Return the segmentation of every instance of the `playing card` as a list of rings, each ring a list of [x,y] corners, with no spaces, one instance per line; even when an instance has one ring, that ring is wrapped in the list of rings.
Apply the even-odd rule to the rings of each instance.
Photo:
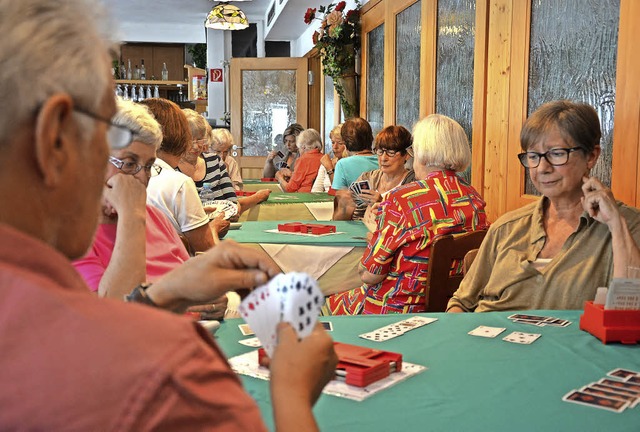
[[[524,314],[513,314],[508,317],[508,319],[515,320],[515,319],[522,320],[538,322],[544,321],[549,318],[553,318],[554,317],[543,316]]]
[[[575,390],[572,391],[563,396],[562,400],[569,402],[588,406],[607,410],[619,413],[623,411],[629,406],[629,402],[616,399],[612,399]]]
[[[305,273],[298,273],[294,272],[284,275],[279,286],[285,296],[281,297],[284,299],[282,311],[283,316],[282,320],[291,324],[301,338],[308,336],[313,330],[319,316],[321,308],[324,302],[324,297],[315,280]]]
[[[243,336],[255,335],[253,331],[248,324],[241,324],[238,326]]]
[[[508,342],[520,344],[530,344],[534,342],[541,337],[541,334],[531,333],[517,332],[513,332],[503,338],[503,340]]]
[[[362,191],[367,190],[367,191],[371,190],[371,186],[368,180],[361,180],[363,181],[358,181],[357,184],[360,190],[360,193],[362,193]]]
[[[390,325],[385,326],[371,332],[360,334],[359,337],[378,342],[385,341],[400,336],[409,331],[414,329],[431,323],[438,320],[435,318],[423,317],[419,316],[415,316]]]
[[[626,380],[631,377],[638,375],[640,375],[640,372],[619,368],[617,368],[607,373],[607,376],[609,376],[617,378],[624,380]]]
[[[622,388],[605,385],[601,383],[595,382],[597,383],[593,383],[589,384],[589,387],[595,388],[607,391],[613,391],[619,393],[636,397],[640,398],[640,394],[637,392],[630,390]]]
[[[270,291],[270,282],[259,287],[250,293],[242,302],[239,307],[239,311],[242,317],[255,333],[261,342],[268,355],[271,356],[276,344],[276,328],[280,318],[279,307],[275,306],[278,300],[274,292]]]
[[[333,331],[333,327],[332,322],[321,322],[321,323],[323,327],[326,331]]]
[[[277,154],[277,156],[281,157],[279,158],[284,158],[285,156],[283,152],[282,151],[278,151]]]
[[[226,200],[209,200],[202,203],[203,207],[215,208],[214,210],[208,212],[209,219],[212,220],[218,217],[218,215],[222,214],[224,215],[224,219],[228,219],[237,214],[237,208],[236,204],[230,201]]]
[[[484,326],[482,325],[468,332],[469,335],[490,338],[494,338],[506,330],[506,328],[494,327]]]
[[[636,393],[640,396],[640,384],[638,384],[616,380],[612,379],[604,378],[600,380],[599,379],[598,383],[611,387],[618,389],[622,389],[630,391]]]
[[[254,338],[242,339],[237,342],[243,345],[256,348],[261,346],[260,340],[256,337],[252,337]]]
[[[582,392],[593,394],[598,396],[605,397],[612,399],[616,399],[629,402],[631,408],[633,408],[637,402],[638,398],[634,396],[620,393],[608,389],[596,388],[589,386],[584,387],[579,390]]]

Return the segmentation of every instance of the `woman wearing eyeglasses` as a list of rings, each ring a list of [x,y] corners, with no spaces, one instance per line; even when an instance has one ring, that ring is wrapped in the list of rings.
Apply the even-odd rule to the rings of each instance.
[[[160,127],[146,107],[126,101],[118,101],[118,111],[112,120],[115,125],[130,131],[129,144],[122,148],[111,151],[104,190],[100,225],[97,230],[93,244],[85,257],[73,263],[92,290],[102,296],[120,299],[134,287],[142,282],[156,278],[171,268],[185,261],[189,256],[175,230],[162,212],[153,206],[146,204],[146,190],[150,177],[158,174],[161,169],[156,163],[156,149],[163,139]]]
[[[406,169],[405,165],[409,156],[407,150],[412,144],[412,137],[410,132],[402,126],[388,126],[378,133],[374,142],[373,153],[377,155],[379,168],[362,173],[355,182],[368,181],[370,189],[362,189],[358,192],[351,190],[351,199],[341,199],[334,213],[334,220],[357,220],[362,219],[368,207],[381,201],[386,194],[395,187],[414,181],[415,177],[413,169]]]
[[[413,166],[417,180],[391,190],[380,205],[376,227],[360,262],[359,271],[364,286],[328,297],[326,305],[330,314],[380,314],[425,312],[425,293],[432,242],[436,237],[485,229],[488,225],[484,210],[485,204],[477,191],[455,173],[465,171],[470,162],[471,154],[467,137],[461,126],[450,117],[433,114],[416,123],[413,140],[414,158]],[[404,164],[403,157],[393,161]],[[389,161],[382,156],[386,165]]]
[[[544,104],[528,118],[523,127],[520,138],[523,153],[518,155],[522,165],[528,168],[530,178],[542,197],[534,203],[504,215],[495,222],[487,234],[472,267],[448,305],[448,312],[532,309],[583,309],[585,300],[593,300],[597,287],[607,287],[612,277],[627,277],[627,266],[640,266],[640,252],[637,245],[640,240],[640,211],[615,201],[610,190],[589,174],[600,154],[600,123],[596,112],[590,105],[563,100]]]

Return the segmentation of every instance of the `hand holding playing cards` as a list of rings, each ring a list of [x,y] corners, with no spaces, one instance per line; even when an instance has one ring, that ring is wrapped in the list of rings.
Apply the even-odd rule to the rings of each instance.
[[[182,310],[191,305],[210,302],[229,291],[244,289],[250,289],[265,283],[281,271],[279,267],[263,252],[242,246],[229,240],[223,242],[202,254],[190,259],[177,268],[166,274],[147,289],[147,294],[154,303],[162,308]]]
[[[334,376],[338,359],[333,347],[333,341],[321,324],[317,323],[311,334],[303,339],[299,339],[297,333],[289,323],[279,323],[278,328],[278,342],[273,357],[270,362],[271,378],[271,394],[276,430],[280,431],[295,430],[318,430],[311,409],[321,393],[323,388]]]

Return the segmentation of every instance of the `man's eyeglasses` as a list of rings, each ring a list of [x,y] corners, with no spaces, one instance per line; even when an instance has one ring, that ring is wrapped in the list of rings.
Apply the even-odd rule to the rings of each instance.
[[[125,174],[134,175],[141,171],[144,167],[145,172],[151,177],[157,176],[162,171],[162,167],[155,164],[147,165],[141,165],[135,162],[129,161],[124,161],[112,156],[109,157],[109,162]]]
[[[575,147],[571,148],[555,148],[543,153],[533,152],[526,152],[518,154],[518,158],[523,166],[527,168],[535,168],[539,166],[542,157],[544,157],[550,165],[556,166],[560,166],[564,165],[568,162],[570,153],[580,150],[585,150],[581,147]]]
[[[130,129],[121,125],[114,124],[111,119],[106,119],[79,107],[74,107],[74,111],[78,112],[91,118],[105,123],[109,125],[106,136],[110,148],[115,149],[119,149],[129,146],[133,140],[134,132]]]
[[[394,157],[395,155],[400,153],[401,152],[397,150],[393,150],[387,149],[378,148],[373,150],[376,155],[381,156],[386,153],[387,156],[390,157]]]

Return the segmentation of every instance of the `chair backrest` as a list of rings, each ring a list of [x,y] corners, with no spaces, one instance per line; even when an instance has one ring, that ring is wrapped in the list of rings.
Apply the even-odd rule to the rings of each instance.
[[[470,250],[479,248],[486,234],[486,230],[481,230],[468,233],[456,235],[447,235],[435,239],[431,246],[431,251],[429,262],[428,278],[427,282],[425,300],[427,312],[442,312],[446,310],[447,303],[457,289],[463,277],[462,273],[451,275],[452,265],[455,262],[462,264],[465,256]]]

